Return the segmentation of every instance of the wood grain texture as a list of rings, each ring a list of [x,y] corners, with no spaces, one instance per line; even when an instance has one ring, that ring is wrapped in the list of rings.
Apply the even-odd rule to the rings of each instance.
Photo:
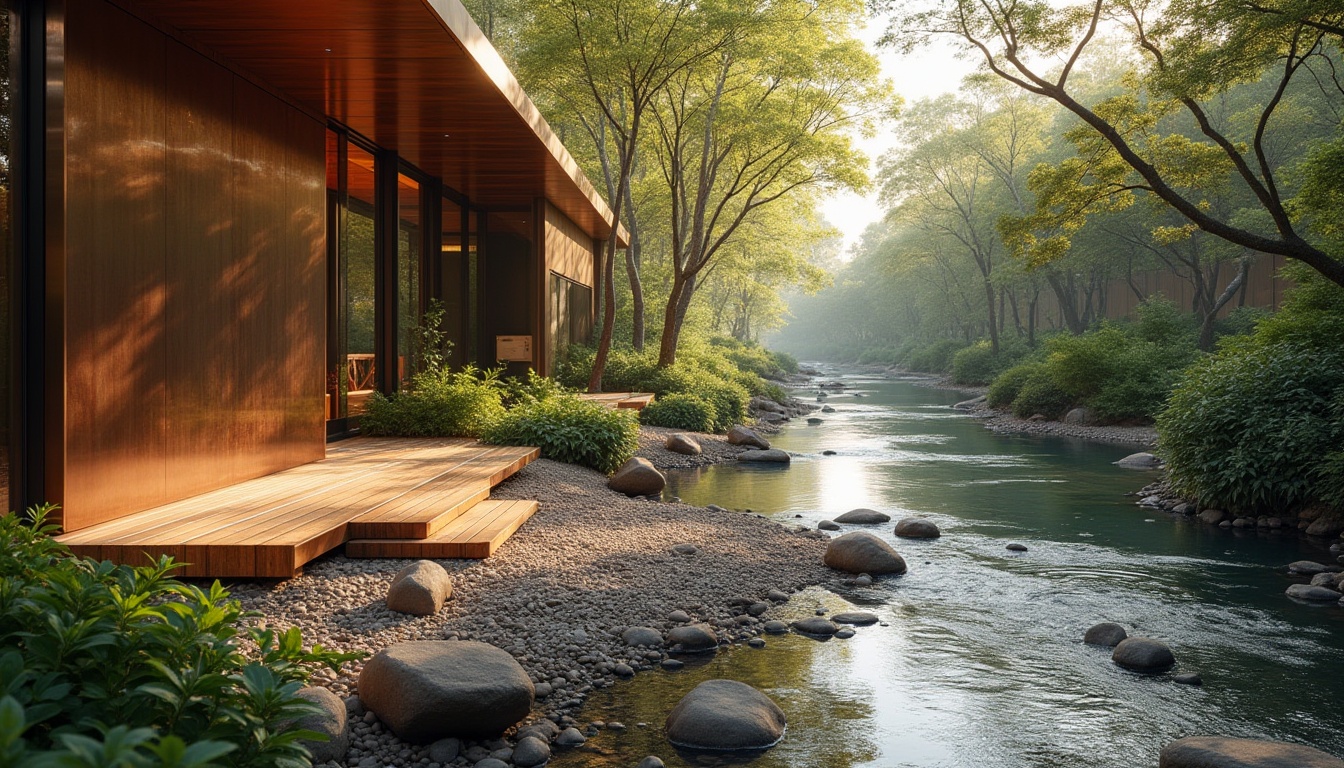
[[[346,545],[345,555],[352,558],[471,558],[480,559],[489,557],[538,510],[538,502],[529,500],[490,500],[479,503],[432,536],[422,539],[351,539]]]

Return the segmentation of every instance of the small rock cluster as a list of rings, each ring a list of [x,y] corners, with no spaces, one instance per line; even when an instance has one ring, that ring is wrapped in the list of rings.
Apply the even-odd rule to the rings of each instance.
[[[1324,508],[1315,506],[1295,511],[1284,511],[1274,515],[1238,515],[1218,509],[1205,507],[1179,497],[1166,479],[1148,485],[1137,492],[1139,506],[1186,516],[1211,525],[1216,525],[1225,529],[1283,531],[1296,531],[1309,536],[1344,538],[1344,519],[1328,513]],[[1344,554],[1338,546],[1332,551],[1338,555]]]
[[[1122,625],[1111,622],[1103,622],[1088,628],[1083,639],[1084,643],[1112,649],[1112,662],[1123,669],[1144,674],[1159,675],[1170,671],[1176,664],[1175,654],[1167,644],[1157,639],[1130,635]],[[1200,676],[1194,672],[1185,672],[1173,676],[1174,682],[1191,685],[1203,685]]]

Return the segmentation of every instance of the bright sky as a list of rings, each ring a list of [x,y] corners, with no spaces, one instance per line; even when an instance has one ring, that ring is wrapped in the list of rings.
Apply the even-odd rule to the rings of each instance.
[[[941,49],[930,49],[908,56],[902,56],[890,50],[877,48],[876,42],[883,30],[884,21],[878,20],[870,24],[861,36],[881,62],[883,74],[892,82],[895,90],[908,104],[918,100],[956,91],[962,78],[975,70],[975,62],[956,58],[951,44]],[[848,193],[835,195],[822,202],[821,209],[827,221],[840,230],[845,242],[843,259],[848,261],[850,247],[857,242],[868,225],[881,219],[885,212],[878,201],[877,189],[873,189],[866,197]],[[893,126],[887,125],[880,128],[875,136],[859,140],[859,146],[869,157],[872,172],[876,172],[876,162],[885,151],[894,146]]]

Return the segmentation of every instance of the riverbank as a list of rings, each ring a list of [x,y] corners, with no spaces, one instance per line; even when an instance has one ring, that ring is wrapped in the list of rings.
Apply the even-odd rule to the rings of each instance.
[[[539,500],[541,510],[491,558],[483,561],[439,560],[452,577],[453,594],[438,615],[420,618],[387,610],[383,598],[393,577],[409,560],[351,560],[337,554],[311,563],[300,577],[276,584],[239,584],[233,595],[270,625],[301,628],[305,641],[340,650],[373,652],[409,640],[463,639],[489,643],[511,653],[538,686],[538,699],[528,721],[547,718],[562,726],[574,725],[573,713],[593,691],[610,686],[624,669],[650,670],[667,658],[666,652],[626,646],[620,632],[635,625],[665,632],[688,619],[713,625],[721,643],[743,642],[759,634],[776,609],[748,617],[740,603],[764,600],[772,589],[790,593],[809,586],[838,587],[840,578],[822,564],[826,539],[753,515],[629,498],[606,489],[604,475],[576,466],[539,459],[497,488],[493,498]],[[370,717],[352,720],[352,746],[341,766],[376,768],[393,765],[435,767],[426,745],[405,745]],[[313,681],[346,698],[356,694],[361,663],[352,663],[339,676],[320,672]],[[664,467],[681,460],[660,447],[665,430],[642,428],[640,449]],[[463,743],[455,765],[471,765],[467,752],[477,757],[512,748],[508,739]],[[707,462],[728,460],[739,451],[720,436],[699,435]],[[682,554],[673,547],[694,544],[694,554]],[[356,716],[363,713],[358,704],[348,699]]]

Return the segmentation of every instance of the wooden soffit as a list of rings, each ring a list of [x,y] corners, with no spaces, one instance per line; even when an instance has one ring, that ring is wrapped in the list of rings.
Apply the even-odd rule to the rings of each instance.
[[[528,206],[543,195],[592,237],[605,238],[610,234],[611,211],[459,0],[133,0],[125,4],[176,30],[275,89],[299,105],[344,124],[468,196],[474,204],[487,209]]]

